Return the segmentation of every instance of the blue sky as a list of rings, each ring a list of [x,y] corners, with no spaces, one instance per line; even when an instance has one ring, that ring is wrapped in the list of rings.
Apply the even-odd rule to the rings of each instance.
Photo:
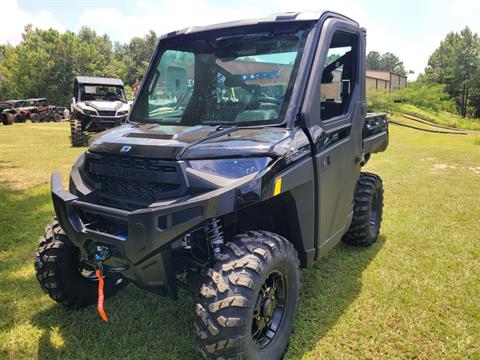
[[[107,33],[113,41],[127,42],[132,36],[141,36],[151,29],[160,34],[191,25],[203,25],[242,18],[264,16],[275,12],[328,9],[339,11],[357,20],[362,26],[367,28],[368,50],[389,51],[398,55],[404,62],[406,68],[415,71],[414,78],[423,70],[430,55],[449,31],[459,31],[467,25],[480,34],[480,0],[406,0],[402,1],[358,0],[313,1],[303,0],[226,1],[210,0],[186,1],[182,0],[134,1],[120,0],[114,1],[96,0],[81,1],[39,0],[2,0],[2,19],[0,23],[0,43],[9,42],[16,45],[20,40],[23,27],[28,23],[41,28],[53,27],[61,31],[70,30],[76,31],[83,25],[90,26],[100,33]]]

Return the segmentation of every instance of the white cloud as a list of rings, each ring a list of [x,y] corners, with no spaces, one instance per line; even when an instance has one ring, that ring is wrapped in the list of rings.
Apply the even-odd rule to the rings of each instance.
[[[297,0],[293,2],[290,0],[269,0],[270,5],[269,7],[276,10],[273,12],[283,11],[311,11],[328,10],[337,12],[349,17],[358,22],[363,28],[368,21],[367,13],[358,4],[351,0],[324,1],[325,6],[320,2],[313,2],[310,0]]]
[[[93,28],[99,32],[109,34],[115,40],[126,42],[135,36],[143,36],[150,30],[154,30],[157,34],[161,34],[183,28],[188,26],[203,25],[240,19],[256,17],[263,15],[254,7],[241,6],[233,9],[223,9],[212,5],[202,0],[197,0],[186,3],[182,1],[167,1],[155,4],[142,2],[136,4],[141,10],[142,15],[131,15],[122,13],[115,8],[109,7],[99,8],[86,10],[79,18],[78,27],[84,26],[88,26]]]
[[[21,35],[25,26],[30,23],[35,27],[43,29],[53,28],[63,32],[65,29],[54,17],[52,13],[42,10],[37,14],[34,15],[21,9],[18,4],[18,1],[14,0],[5,0],[1,2],[2,14],[0,21],[0,44],[6,43],[8,42],[14,45],[18,44],[22,40]]]
[[[452,2],[451,3],[452,11],[453,15],[457,16],[461,16],[470,17],[474,13],[480,14],[480,1],[476,0],[457,0]]]

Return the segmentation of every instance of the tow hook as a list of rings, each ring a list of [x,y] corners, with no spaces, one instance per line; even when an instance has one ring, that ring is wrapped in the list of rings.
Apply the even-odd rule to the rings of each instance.
[[[110,257],[110,252],[107,246],[97,246],[96,252],[94,256],[94,259],[96,264],[100,264],[102,263]]]
[[[103,263],[110,255],[109,249],[105,246],[97,246],[97,250],[94,256],[96,270],[95,270],[98,281],[98,294],[97,309],[102,319],[107,322],[108,318],[105,312],[104,307],[104,278]]]

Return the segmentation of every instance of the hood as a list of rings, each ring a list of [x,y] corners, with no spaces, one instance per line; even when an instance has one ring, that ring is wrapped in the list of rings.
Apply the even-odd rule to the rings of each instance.
[[[256,155],[260,156],[265,155],[274,157],[282,155],[289,147],[285,145],[293,139],[295,130],[290,130],[283,128],[268,127],[262,128],[226,128],[219,131],[213,126],[169,126],[153,124],[143,125],[126,125],[118,127],[97,135],[90,147],[90,151],[140,156],[168,159],[219,158],[224,157],[234,157]]]

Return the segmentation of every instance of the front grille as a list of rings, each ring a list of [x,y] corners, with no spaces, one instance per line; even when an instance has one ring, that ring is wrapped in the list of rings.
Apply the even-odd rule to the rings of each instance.
[[[102,193],[106,197],[120,197],[125,201],[131,200],[132,203],[138,203],[149,204],[157,201],[182,195],[184,190],[184,184],[182,171],[179,165],[174,162],[155,159],[107,154],[102,154],[87,152],[85,168],[88,175],[90,184],[96,191],[97,195],[102,197]]]
[[[180,184],[156,184],[137,181],[126,180],[118,178],[105,178],[102,182],[102,190],[108,193],[115,194],[125,197],[129,197],[139,199],[143,199],[152,202],[162,199],[165,195],[167,193],[177,190],[180,186]]]
[[[98,110],[99,117],[100,116],[114,116],[116,115],[116,111],[102,111]]]
[[[172,173],[177,171],[176,165],[172,164],[171,166],[167,161],[151,158],[146,158],[112,155],[114,154],[98,154],[89,153],[87,156],[87,160],[91,163],[102,165],[107,165],[113,167],[131,168],[136,169],[152,170]]]

